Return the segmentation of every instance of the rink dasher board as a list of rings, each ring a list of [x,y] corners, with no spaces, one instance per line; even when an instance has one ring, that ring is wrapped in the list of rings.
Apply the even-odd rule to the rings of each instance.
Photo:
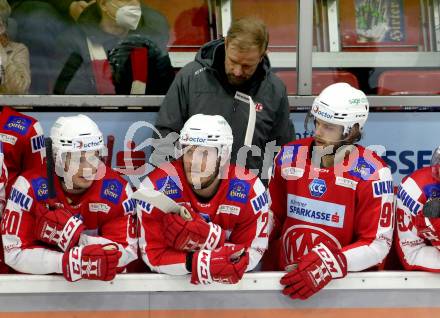
[[[0,294],[53,293],[109,293],[132,292],[171,292],[226,291],[279,291],[283,287],[278,282],[285,272],[259,272],[257,273],[246,273],[241,281],[237,284],[233,285],[214,283],[210,285],[194,285],[189,283],[189,276],[174,276],[163,274],[120,274],[112,281],[108,282],[87,280],[83,280],[73,283],[66,281],[62,276],[54,275],[41,275],[7,274],[0,275]],[[436,290],[440,290],[440,275],[433,273],[396,271],[350,273],[343,279],[332,280],[325,289],[329,291],[372,290]]]
[[[215,309],[236,310],[275,308],[281,309],[304,308],[431,308],[440,308],[440,275],[421,272],[388,272],[349,273],[344,279],[334,280],[316,296],[306,301],[293,301],[282,295],[279,280],[285,273],[281,272],[247,273],[239,284],[233,285],[212,284],[207,286],[189,284],[189,276],[173,276],[161,274],[119,274],[113,282],[106,282],[82,280],[74,283],[68,282],[61,276],[53,275],[0,275],[0,312],[104,311],[193,310],[211,310]]]

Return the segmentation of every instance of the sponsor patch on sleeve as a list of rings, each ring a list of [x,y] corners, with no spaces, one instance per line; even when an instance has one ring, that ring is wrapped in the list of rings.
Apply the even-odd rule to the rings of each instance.
[[[371,175],[373,175],[376,170],[376,168],[372,163],[368,162],[365,158],[361,157],[359,157],[357,163],[353,166],[349,172],[349,174],[353,176],[364,180],[368,180],[369,179]]]
[[[7,121],[3,127],[4,129],[9,131],[13,131],[21,135],[25,135],[28,131],[30,127],[32,122],[30,119],[19,116],[10,116]]]
[[[174,200],[178,199],[182,197],[182,192],[180,187],[179,186],[180,182],[173,177],[169,176],[156,180],[156,188],[159,192],[160,191],[166,195],[170,198]]]
[[[10,201],[18,205],[21,209],[25,211],[29,211],[33,202],[33,198],[28,195],[23,193],[19,190],[13,187],[11,190],[8,201]]]
[[[288,146],[284,146],[277,157],[276,164],[280,166],[283,165],[292,163],[295,159],[298,153],[298,152],[300,145],[290,145]]]
[[[48,190],[48,182],[46,178],[40,177],[39,178],[33,179],[32,178],[31,182],[35,197],[38,202],[42,201],[47,200],[49,195]]]
[[[123,203],[124,213],[126,215],[131,214],[135,214],[136,210],[136,206],[137,206],[136,200],[131,198],[127,198]]]
[[[44,135],[38,135],[31,138],[31,145],[32,153],[38,152],[45,148],[45,140]]]
[[[250,184],[246,181],[235,178],[230,180],[227,195],[227,199],[231,201],[243,203],[246,203],[248,199],[248,195],[250,190]]]
[[[103,183],[101,189],[100,197],[114,204],[117,204],[121,195],[123,188],[122,183],[119,181],[115,179],[107,179],[103,181]]]
[[[380,197],[384,195],[389,195],[394,193],[394,188],[393,181],[375,181],[372,183],[373,191],[373,195],[375,198]]]
[[[255,214],[259,213],[260,211],[267,210],[269,201],[267,192],[266,191],[261,194],[257,196],[252,199],[251,200],[252,207]]]
[[[403,185],[399,185],[397,193],[397,199],[401,201],[404,207],[406,207],[413,215],[417,215],[418,212],[421,208],[421,203],[416,199],[411,196],[402,186]],[[408,178],[407,181],[409,180]]]

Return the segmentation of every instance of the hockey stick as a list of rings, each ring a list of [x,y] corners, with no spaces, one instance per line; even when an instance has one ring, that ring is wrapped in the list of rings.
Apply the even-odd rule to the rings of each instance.
[[[238,91],[236,91],[236,93],[234,97],[235,100],[238,100],[243,102],[249,105],[249,114],[246,131],[244,143],[245,146],[251,147],[256,123],[256,113],[255,104],[250,96],[245,94]]]
[[[107,156],[105,159],[105,165],[111,168],[113,153],[115,138],[113,135],[108,135],[107,138]]]
[[[54,171],[55,167],[54,162],[52,145],[52,141],[50,137],[46,137],[48,138],[45,138],[46,158],[46,168],[48,184],[48,198],[53,200],[56,196],[54,184]]]
[[[192,220],[191,215],[187,209],[179,205],[174,201],[163,193],[153,189],[149,188],[141,188],[134,192],[131,198],[140,201],[146,202],[157,208],[165,213],[175,213],[180,215],[184,219],[188,221]]]

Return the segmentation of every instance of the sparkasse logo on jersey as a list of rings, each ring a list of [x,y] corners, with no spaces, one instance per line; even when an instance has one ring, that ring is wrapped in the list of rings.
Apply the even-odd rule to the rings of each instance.
[[[296,195],[288,194],[288,207],[287,216],[291,218],[311,223],[324,225],[332,227],[341,228],[343,227],[345,216],[345,206],[339,204],[322,201]]]
[[[309,190],[311,195],[315,197],[320,197],[325,193],[327,189],[325,181],[323,179],[319,179],[315,178],[309,185]]]

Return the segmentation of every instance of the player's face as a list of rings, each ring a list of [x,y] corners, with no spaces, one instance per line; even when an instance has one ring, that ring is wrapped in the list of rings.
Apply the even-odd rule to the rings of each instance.
[[[199,189],[204,188],[206,184],[210,182],[212,178],[214,173],[216,173],[217,157],[217,149],[212,147],[192,146],[187,146],[184,150],[183,160],[183,164],[186,177],[189,184],[195,189]]]
[[[256,70],[263,57],[259,48],[255,47],[250,48],[247,50],[242,50],[233,42],[237,40],[233,40],[230,42],[225,42],[225,71],[229,83],[234,86],[238,86],[242,85],[252,77]]]
[[[319,119],[315,118],[315,130],[314,137],[316,146],[322,146],[324,147],[332,145],[338,145],[342,140],[343,127],[339,125],[331,124]]]
[[[66,172],[70,172],[69,175],[72,175],[73,190],[85,190],[89,188],[92,184],[96,177],[100,160],[98,151],[83,151],[81,152],[67,153],[66,159],[65,170]]]

